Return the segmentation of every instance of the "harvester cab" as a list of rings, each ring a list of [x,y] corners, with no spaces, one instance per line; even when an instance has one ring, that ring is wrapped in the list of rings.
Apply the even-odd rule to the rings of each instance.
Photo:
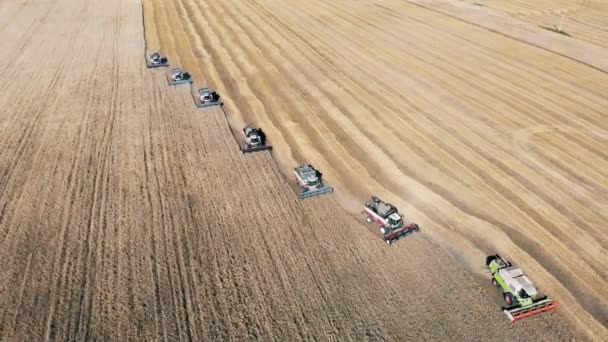
[[[245,142],[246,146],[241,148],[241,153],[247,153],[260,151],[267,150],[272,150],[272,146],[266,143],[266,137],[263,131],[259,128],[251,126],[246,126],[243,131],[245,138]]]
[[[220,106],[223,104],[218,93],[213,90],[209,88],[200,88],[198,91],[198,97],[196,103],[197,107],[199,108],[213,106]]]
[[[502,307],[503,312],[507,315],[512,322],[557,308],[557,303],[545,296],[539,296],[538,292],[534,285],[519,267],[514,266],[509,262],[496,254],[486,257],[486,264],[492,276],[492,283],[497,287],[502,289],[504,301],[509,305]]]
[[[147,61],[147,67],[150,68],[167,67],[169,66],[168,61],[166,57],[162,57],[159,52],[153,52],[149,57]]]
[[[303,199],[327,193],[333,192],[333,188],[324,184],[321,173],[310,165],[304,164],[294,168],[294,173],[297,181],[300,186],[301,190],[298,198]]]
[[[192,83],[192,81],[191,77],[187,72],[183,72],[180,68],[173,68],[175,69],[171,69],[170,79],[169,81],[169,85],[175,85],[185,83]]]

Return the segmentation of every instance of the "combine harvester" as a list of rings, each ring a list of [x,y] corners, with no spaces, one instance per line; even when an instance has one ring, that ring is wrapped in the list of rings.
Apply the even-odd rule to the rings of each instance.
[[[240,148],[242,154],[266,150],[272,150],[272,146],[266,143],[266,137],[263,131],[259,128],[251,126],[246,126],[243,131],[245,138],[245,147]]]
[[[162,57],[159,52],[155,52],[151,54],[147,60],[147,67],[150,68],[168,67],[169,65],[168,60],[166,57]]]
[[[322,179],[322,174],[317,170],[310,165],[304,164],[294,168],[294,173],[297,181],[300,186],[301,190],[299,197],[301,200],[326,193],[330,193],[334,191],[332,187],[325,185]]]
[[[533,284],[520,268],[513,265],[496,254],[486,257],[486,264],[492,276],[492,284],[502,289],[504,299],[508,306],[502,308],[503,311],[509,318],[513,322],[544,312],[557,308],[557,303],[553,301],[546,296],[539,296],[537,291]]]
[[[198,91],[198,96],[195,97],[196,108],[201,108],[213,106],[222,106],[223,104],[218,93],[213,90],[209,88],[200,88]]]
[[[390,245],[395,240],[408,235],[409,233],[421,231],[419,227],[416,223],[405,224],[403,218],[396,208],[392,204],[384,202],[374,195],[369,202],[365,203],[363,214],[366,214],[366,218],[367,222],[371,223],[373,222],[380,226],[380,233],[383,234],[383,240]]]
[[[175,69],[171,69],[169,77],[169,84],[170,86],[174,86],[179,84],[192,83],[191,75],[186,72],[184,72],[179,68],[173,68]]]

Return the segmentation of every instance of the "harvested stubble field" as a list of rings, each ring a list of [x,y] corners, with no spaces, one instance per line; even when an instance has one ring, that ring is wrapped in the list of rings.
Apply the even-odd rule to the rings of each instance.
[[[468,272],[424,235],[412,236],[390,249],[338,206],[331,195],[300,203],[269,154],[240,155],[222,111],[215,109],[195,110],[188,86],[168,87],[162,70],[145,69],[141,3],[133,0],[91,1],[54,0],[42,2],[0,2],[0,78],[5,86],[0,96],[0,341],[57,341],[80,340],[132,341],[305,340],[483,340],[515,338],[522,340],[569,339],[572,334],[556,313],[511,326],[494,303],[494,293],[487,293]]]
[[[333,1],[261,0],[202,1],[198,0],[144,0],[147,44],[167,52],[200,83],[212,86],[224,95],[230,122],[235,130],[245,123],[255,123],[266,129],[282,172],[286,173],[299,162],[309,161],[318,166],[336,189],[341,206],[356,214],[370,192],[392,201],[423,228],[423,235],[429,236],[481,278],[485,254],[497,251],[523,267],[544,292],[561,301],[560,313],[589,337],[600,340],[608,336],[608,237],[608,115],[608,51],[601,45],[602,33],[591,28],[608,14],[596,1],[587,21],[570,30],[574,39],[539,28],[547,23],[508,15],[499,10],[475,6],[458,1],[422,0]],[[548,1],[526,1],[539,9]]]

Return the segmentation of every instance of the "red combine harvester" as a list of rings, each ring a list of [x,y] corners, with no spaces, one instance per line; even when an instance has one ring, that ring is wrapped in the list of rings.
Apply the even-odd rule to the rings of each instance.
[[[403,218],[396,208],[392,204],[384,202],[375,196],[372,196],[370,201],[365,204],[363,213],[367,215],[366,221],[370,223],[374,222],[380,227],[380,231],[383,235],[383,240],[390,245],[394,241],[413,232],[421,230],[416,223],[405,224]]]

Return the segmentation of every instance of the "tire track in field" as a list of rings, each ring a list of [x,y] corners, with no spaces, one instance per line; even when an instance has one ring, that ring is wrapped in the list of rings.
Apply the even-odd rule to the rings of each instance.
[[[23,130],[16,130],[15,133],[20,135],[16,140],[17,147],[12,155],[10,164],[15,166],[11,169],[7,169],[2,179],[6,180],[3,185],[2,193],[4,193],[8,185],[14,177],[15,173],[10,171],[17,169],[16,165],[20,164],[21,156],[25,154],[24,152],[26,148],[32,148],[31,143],[31,139],[35,131],[39,131],[40,121],[44,115],[44,110],[46,107],[56,103],[56,99],[45,99],[43,103],[37,102],[38,108],[32,108],[21,103],[17,116],[22,117],[30,110],[35,110],[34,120],[28,120]],[[64,69],[65,58],[72,51],[68,49],[59,62],[58,67],[54,70],[54,74],[47,85],[44,91],[39,92],[42,96],[53,92],[57,85],[57,81],[59,76]],[[38,77],[32,83],[30,88],[25,93],[33,93],[36,84],[42,82],[42,78],[44,74],[40,73]],[[74,37],[73,35],[68,47],[72,47],[74,42]],[[10,155],[10,151],[8,153],[4,155]],[[26,163],[26,160],[21,163]]]
[[[107,262],[104,258],[105,252],[105,242],[109,234],[107,225],[104,217],[107,210],[109,190],[109,164],[112,147],[111,143],[114,133],[119,107],[119,91],[122,82],[120,77],[121,73],[120,64],[115,53],[114,53],[109,64],[112,75],[111,79],[114,80],[108,90],[109,94],[108,103],[109,103],[106,121],[103,129],[96,159],[101,167],[96,170],[93,177],[93,190],[91,211],[89,215],[88,230],[86,240],[88,246],[95,246],[91,249],[87,247],[86,252],[87,258],[82,271],[84,277],[82,281],[82,288],[94,289],[97,285],[97,272],[89,269],[88,265],[98,264],[97,258],[102,259],[98,262],[103,265]],[[81,294],[78,312],[83,313],[78,315],[77,327],[81,335],[86,340],[91,332],[91,321],[93,313],[94,296],[83,291]],[[121,19],[117,17],[112,21],[111,46],[111,51],[120,51],[119,38],[122,27]],[[121,1],[115,0],[115,6],[120,9]]]
[[[158,186],[158,180],[156,177],[156,168],[154,162],[155,156],[152,144],[155,135],[153,129],[152,117],[151,115],[148,124],[148,132],[149,137],[147,141],[144,141],[144,161],[145,165],[146,187],[146,196],[150,208],[153,221],[159,221],[158,214],[153,201],[154,195],[151,184]],[[157,247],[155,230],[152,228],[150,236],[150,244],[152,247],[151,259],[155,299],[155,317],[156,337],[159,334],[158,329],[162,329],[162,334],[163,340],[167,341],[167,334],[163,322],[164,317],[163,306],[161,299],[160,289],[161,279],[157,256],[159,253]],[[153,99],[161,99],[161,92],[157,91]],[[157,109],[160,104],[156,104]],[[147,145],[149,149],[145,148]],[[160,100],[155,101],[160,102]]]
[[[26,31],[23,36],[16,40],[22,43],[17,50],[11,57],[3,56],[2,60],[8,60],[9,62],[0,73],[0,78],[15,79],[18,73],[17,69],[11,74],[4,76],[8,71],[13,68],[24,54],[25,51],[31,46],[33,38],[35,38],[36,34],[40,32],[40,28],[45,24],[49,15],[56,7],[56,2],[54,2],[44,13],[41,18],[34,16],[30,16],[35,18]],[[9,22],[5,25],[8,26]]]
[[[47,87],[47,91],[51,91],[56,88],[58,82],[59,76],[65,66],[65,60],[66,56],[71,52],[67,51],[57,68],[53,71],[53,75]],[[21,147],[18,148],[23,148],[23,147],[33,133],[32,132],[34,128],[38,126],[43,115],[42,109],[38,109],[35,114],[37,116],[36,119],[31,127],[33,128],[28,131],[25,136],[21,138]],[[56,101],[43,103],[43,108],[45,104],[46,105],[51,105]],[[46,93],[44,90],[42,93]]]

